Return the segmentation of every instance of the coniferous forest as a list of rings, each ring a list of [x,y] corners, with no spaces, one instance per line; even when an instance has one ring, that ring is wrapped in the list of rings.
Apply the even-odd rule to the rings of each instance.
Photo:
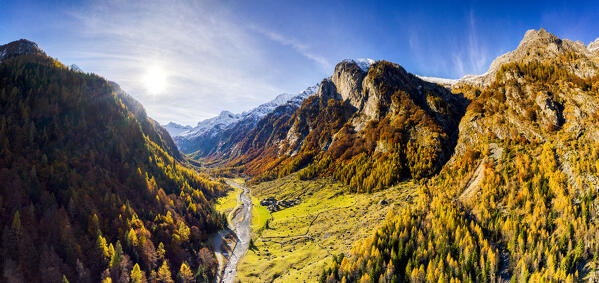
[[[0,63],[0,185],[0,209],[2,233],[1,264],[4,278],[10,282],[60,282],[67,279],[73,282],[144,282],[149,281],[174,282],[208,281],[216,275],[216,260],[207,245],[208,235],[224,226],[226,222],[209,202],[225,190],[226,185],[213,181],[189,168],[175,149],[169,148],[170,136],[140,110],[129,98],[115,92],[114,86],[101,77],[72,70],[44,54],[32,54],[9,58]]]

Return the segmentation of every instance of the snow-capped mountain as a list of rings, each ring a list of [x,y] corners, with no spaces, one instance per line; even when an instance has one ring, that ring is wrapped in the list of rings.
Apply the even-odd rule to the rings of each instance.
[[[262,104],[255,108],[249,111],[241,113],[242,118],[251,117],[259,119],[265,116],[273,111],[277,107],[286,104],[293,104],[298,106],[308,97],[314,94],[318,91],[318,84],[307,88],[307,89],[302,92],[298,94],[281,94],[276,97],[272,100],[266,103]]]
[[[189,130],[193,128],[192,127],[188,125],[181,125],[173,122],[169,122],[168,124],[162,126],[169,132],[169,133],[172,137],[177,136],[184,132]]]
[[[455,84],[460,80],[456,79],[449,79],[445,78],[431,77],[415,75],[419,78],[425,81],[442,85],[448,87],[450,87]]]
[[[222,111],[218,116],[214,117],[201,121],[194,127],[190,127],[186,130],[177,134],[173,134],[173,136],[182,136],[186,138],[193,138],[203,134],[211,130],[216,128],[223,129],[237,121],[238,121],[242,118],[242,114],[235,114],[229,111]]]
[[[249,119],[258,120],[271,112],[278,106],[288,103],[293,104],[298,106],[302,103],[304,99],[314,94],[318,91],[318,85],[309,87],[299,94],[281,94],[277,96],[272,100],[266,103],[260,105],[252,110],[246,111],[240,114],[235,114],[229,111],[222,111],[218,116],[201,121],[194,127],[184,126],[171,122],[164,126],[173,137],[180,136],[189,139],[199,136],[215,128],[225,129],[234,123],[244,119]]]
[[[195,151],[199,148],[201,140],[213,140],[217,142],[219,134],[232,128],[242,125],[246,129],[250,129],[264,117],[275,110],[278,106],[287,105],[298,108],[304,100],[318,91],[318,84],[310,87],[298,94],[281,94],[277,96],[272,100],[248,111],[238,114],[231,113],[230,111],[222,111],[218,116],[201,121],[194,127],[184,126],[171,122],[164,126],[174,139],[177,144],[182,151],[187,153]]]

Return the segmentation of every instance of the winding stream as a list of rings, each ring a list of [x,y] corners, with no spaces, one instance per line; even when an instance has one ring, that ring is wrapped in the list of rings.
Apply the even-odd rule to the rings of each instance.
[[[221,231],[214,237],[215,251],[219,266],[219,273],[214,281],[217,283],[229,283],[233,282],[236,276],[236,270],[238,262],[247,251],[249,247],[250,237],[251,213],[252,204],[248,188],[240,184],[229,181],[227,183],[231,186],[237,188],[241,188],[244,190],[238,195],[237,206],[233,211],[233,216],[229,224],[229,229]],[[233,233],[236,240],[235,246],[230,256],[222,251],[223,238],[229,233]],[[227,259],[227,263],[223,267],[223,263],[225,258]]]

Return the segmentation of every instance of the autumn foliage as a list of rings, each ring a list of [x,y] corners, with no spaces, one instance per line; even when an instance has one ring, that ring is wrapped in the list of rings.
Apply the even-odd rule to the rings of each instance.
[[[160,131],[122,96],[116,94],[108,82],[95,75],[72,71],[53,59],[40,55],[25,55],[4,60],[0,65],[0,186],[1,265],[4,278],[12,282],[58,282],[66,279],[72,282],[97,282],[110,279],[114,282],[146,282],[169,276],[165,269],[170,268],[172,279],[188,282],[189,270],[202,271],[198,276],[214,277],[215,264],[210,253],[197,253],[206,248],[207,235],[223,226],[224,220],[208,202],[224,190],[225,186],[200,176],[168,152],[172,150],[164,142],[171,137],[161,135]]]

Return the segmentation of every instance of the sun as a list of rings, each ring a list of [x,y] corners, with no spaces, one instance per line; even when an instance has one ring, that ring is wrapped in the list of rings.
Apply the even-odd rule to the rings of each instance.
[[[163,68],[157,66],[153,66],[148,69],[142,78],[142,82],[149,94],[156,95],[163,93],[167,86],[167,74]]]

